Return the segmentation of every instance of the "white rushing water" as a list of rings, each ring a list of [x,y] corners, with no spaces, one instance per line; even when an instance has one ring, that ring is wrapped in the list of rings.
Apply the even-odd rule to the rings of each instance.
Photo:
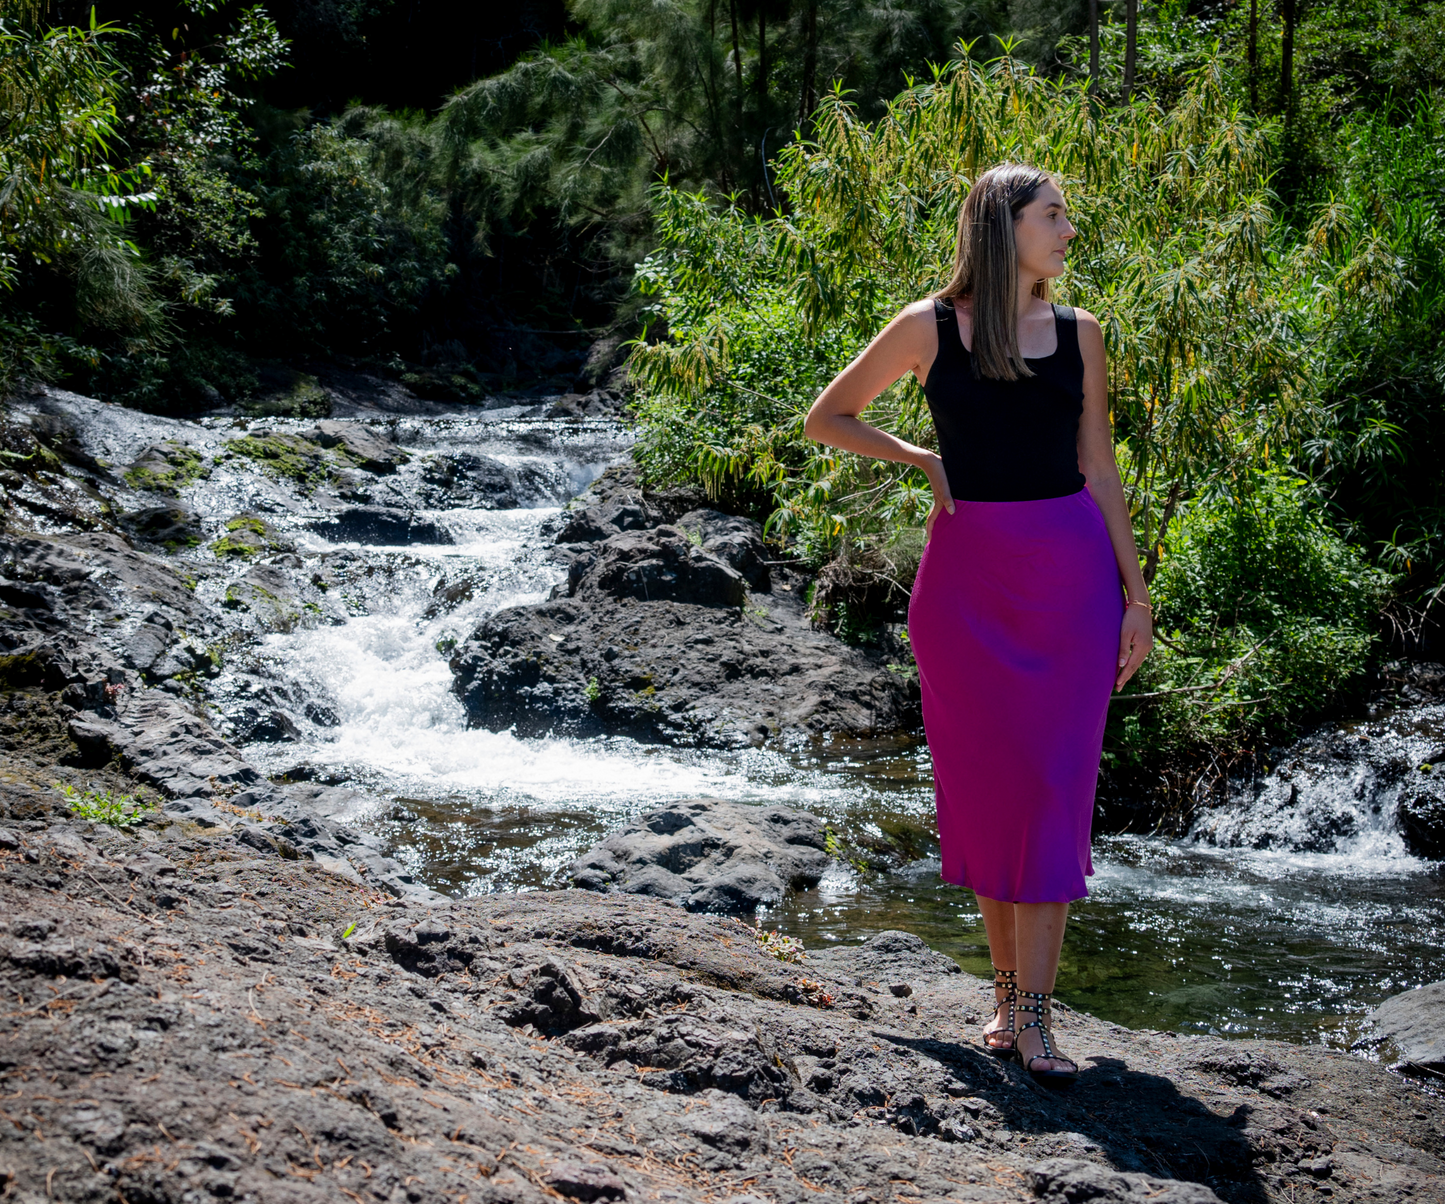
[[[565,575],[546,555],[541,529],[558,509],[421,512],[450,531],[453,544],[364,548],[367,558],[393,562],[390,593],[368,599],[368,612],[338,626],[323,626],[266,636],[261,657],[275,674],[326,700],[339,723],[297,743],[250,745],[247,754],[269,773],[304,763],[370,789],[372,814],[393,797],[450,798],[475,808],[529,806],[591,809],[617,816],[675,798],[701,794],[817,805],[847,788],[829,775],[802,772],[788,759],[765,751],[721,755],[640,745],[624,739],[519,738],[512,733],[467,729],[461,702],[454,695],[446,650],[465,639],[486,616],[502,608],[541,601]],[[438,584],[464,580],[469,596],[453,607],[437,608]],[[312,533],[298,544],[300,553],[316,556],[346,548]],[[363,821],[371,817],[364,808],[344,817]]]

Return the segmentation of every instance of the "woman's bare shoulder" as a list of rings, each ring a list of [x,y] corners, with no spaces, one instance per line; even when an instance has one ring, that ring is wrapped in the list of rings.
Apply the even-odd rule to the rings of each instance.
[[[1078,323],[1083,326],[1089,326],[1096,330],[1101,330],[1101,326],[1099,320],[1092,312],[1080,307],[1073,307],[1075,318]]]
[[[935,320],[934,302],[932,298],[926,298],[911,303],[902,308],[892,320],[892,324],[920,327],[933,324]]]

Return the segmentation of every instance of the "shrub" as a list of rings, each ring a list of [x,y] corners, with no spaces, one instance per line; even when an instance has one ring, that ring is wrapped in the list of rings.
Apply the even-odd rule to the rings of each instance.
[[[1186,788],[1198,798],[1219,783],[1230,762],[1272,740],[1289,737],[1348,698],[1372,665],[1377,617],[1393,580],[1329,527],[1305,480],[1278,470],[1257,471],[1238,496],[1217,496],[1191,502],[1167,549],[1153,587],[1158,637],[1155,649],[1126,690],[1112,703],[1104,762],[1116,785],[1140,788],[1177,806]]]

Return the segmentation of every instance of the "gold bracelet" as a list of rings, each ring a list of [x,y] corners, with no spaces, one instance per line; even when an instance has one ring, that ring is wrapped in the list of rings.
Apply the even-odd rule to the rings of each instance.
[[[1143,608],[1150,613],[1152,618],[1152,607],[1149,602],[1132,599],[1126,597],[1126,609],[1130,606],[1138,606]]]

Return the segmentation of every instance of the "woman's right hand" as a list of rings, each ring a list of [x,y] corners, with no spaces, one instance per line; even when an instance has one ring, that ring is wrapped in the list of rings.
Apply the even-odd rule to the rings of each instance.
[[[934,501],[925,522],[925,544],[931,537],[933,527],[939,514],[944,510],[951,514],[955,512],[955,504],[951,494],[946,472],[941,457],[933,453],[929,453],[927,459],[918,465],[927,474],[932,490]]]

